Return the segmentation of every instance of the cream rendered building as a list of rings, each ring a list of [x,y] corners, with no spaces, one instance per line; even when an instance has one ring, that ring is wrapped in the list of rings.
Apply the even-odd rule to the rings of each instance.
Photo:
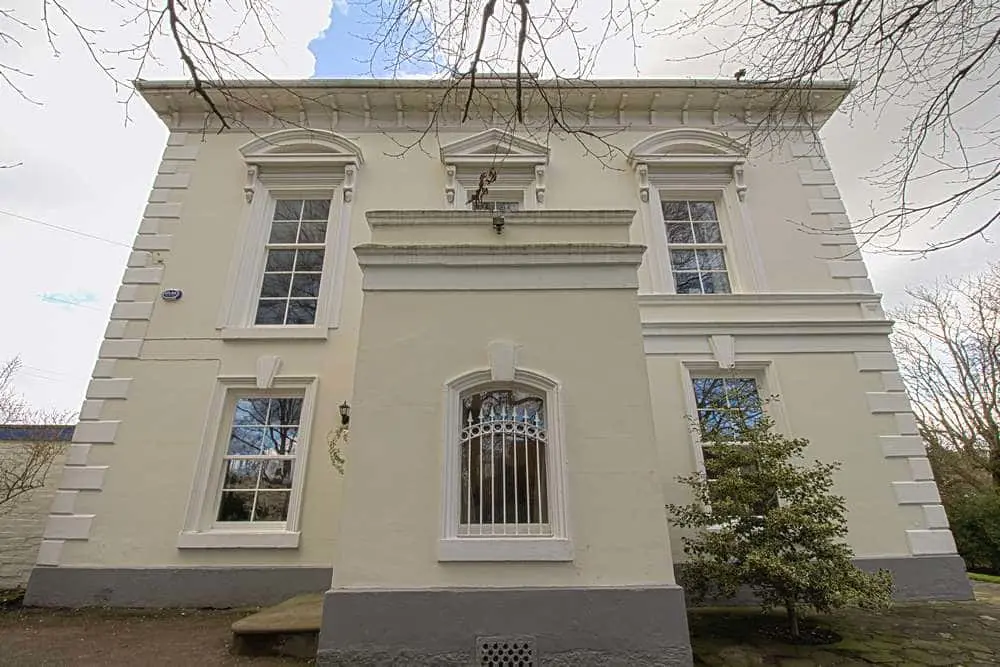
[[[495,635],[548,664],[686,664],[690,658],[683,596],[673,572],[683,553],[662,506],[687,499],[676,477],[705,467],[705,456],[687,416],[705,416],[698,401],[739,388],[782,397],[773,410],[781,428],[811,441],[811,456],[844,462],[836,487],[848,500],[851,544],[862,567],[892,569],[900,598],[968,598],[971,594],[888,341],[888,323],[862,263],[829,165],[811,131],[789,123],[779,145],[747,151],[742,141],[769,105],[772,92],[731,82],[627,80],[548,87],[570,124],[606,138],[547,131],[537,93],[528,104],[527,126],[508,133],[504,80],[490,80],[465,124],[451,82],[309,81],[248,85],[222,101],[234,127],[223,133],[183,83],[142,83],[141,92],[171,130],[87,394],[28,592],[28,602],[41,605],[200,606],[274,602],[299,592],[328,590],[319,657],[330,664],[464,664]],[[813,88],[801,116],[820,126],[849,90],[836,83]],[[332,467],[325,437],[341,423],[340,403],[352,405],[345,476]],[[468,210],[481,174],[496,169],[484,212]]]

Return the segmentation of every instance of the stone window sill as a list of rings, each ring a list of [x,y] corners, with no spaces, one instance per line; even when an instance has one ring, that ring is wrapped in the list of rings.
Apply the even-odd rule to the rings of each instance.
[[[179,534],[177,544],[177,549],[297,549],[299,544],[300,533],[288,531],[228,531],[211,530],[207,531],[184,531]]]

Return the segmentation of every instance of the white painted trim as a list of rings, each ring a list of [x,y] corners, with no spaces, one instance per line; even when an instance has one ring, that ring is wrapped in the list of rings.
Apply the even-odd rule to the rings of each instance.
[[[104,421],[79,422],[74,429],[72,442],[77,443],[112,444],[114,443],[120,421],[105,420]]]
[[[880,302],[880,295],[868,293],[834,292],[749,292],[739,293],[706,295],[696,294],[687,295],[681,294],[643,294],[638,297],[639,304],[646,307],[663,306],[712,305],[714,306],[731,305],[775,306],[784,305],[818,306],[845,304],[860,304]]]
[[[55,566],[59,565],[64,544],[64,540],[43,539],[40,545],[36,560],[36,564],[42,566]]]
[[[509,562],[548,561],[569,562],[574,560],[573,542],[567,539],[530,537],[518,538],[467,538],[441,539],[438,544],[438,560],[442,562]]]
[[[934,505],[941,504],[941,499],[935,482],[931,481],[893,481],[892,485],[899,505]]]
[[[644,338],[663,338],[699,335],[729,335],[752,336],[794,335],[799,336],[864,334],[886,336],[890,332],[892,323],[888,321],[862,320],[742,320],[731,321],[719,320],[705,320],[666,322],[642,322],[642,333]],[[868,392],[881,396],[884,392]],[[874,398],[876,402],[882,399]]]
[[[550,209],[509,212],[504,214],[505,226],[593,226],[630,226],[635,216],[635,211],[626,209]],[[376,229],[400,227],[433,226],[480,225],[492,219],[492,213],[466,210],[371,210],[366,212],[366,218],[370,227]]]
[[[253,182],[245,188],[250,198],[246,216],[241,224],[227,275],[224,300],[217,319],[217,326],[223,339],[252,338],[325,338],[327,329],[339,328],[340,324],[351,228],[352,205],[355,196],[357,167],[363,163],[359,148],[347,139],[335,133],[318,130],[283,130],[249,142],[243,148],[265,151],[281,145],[295,145],[312,138],[321,143],[349,144],[356,150],[345,163],[331,153],[306,154],[284,153],[269,157],[254,153],[253,161],[280,159],[283,169],[269,176],[269,171],[254,172]],[[279,198],[329,198],[331,203],[327,226],[326,245],[315,324],[309,326],[261,327],[267,334],[249,333],[259,328],[253,323],[266,259],[266,244],[272,220],[274,201]],[[327,163],[330,168],[319,175],[308,168],[314,159],[333,160]],[[283,332],[297,332],[306,329],[316,330],[316,335]]]
[[[450,380],[443,386],[444,415],[443,434],[442,499],[440,509],[440,536],[438,546],[438,561],[572,560],[573,550],[570,529],[567,452],[565,442],[561,386],[558,381],[538,372],[522,368],[515,368],[512,383],[500,383],[525,386],[545,393],[549,517],[552,535],[544,538],[528,535],[515,537],[503,536],[494,537],[488,536],[462,537],[458,535],[461,496],[460,481],[461,460],[459,448],[461,424],[461,394],[475,389],[498,385],[493,381],[491,368],[473,370]],[[526,547],[517,547],[510,544],[524,540]]]
[[[177,549],[224,549],[239,548],[262,549],[298,549],[301,533],[286,530],[276,531],[234,531],[208,530],[203,532],[193,531],[181,531],[178,536]]]
[[[953,554],[957,553],[956,545],[951,530],[907,530],[906,534],[911,554],[915,556]]]
[[[86,393],[86,399],[126,399],[133,378],[120,378],[96,379],[90,381]]]
[[[884,458],[906,458],[914,456],[919,457],[926,456],[926,449],[925,444],[920,436],[914,435],[884,435],[879,436]]]
[[[90,514],[59,515],[51,513],[48,518],[42,539],[81,540],[87,540],[94,519],[96,515]]]
[[[700,428],[697,416],[697,402],[694,394],[693,379],[703,377],[741,377],[754,379],[757,385],[758,395],[762,401],[773,395],[780,396],[780,389],[772,361],[768,359],[754,359],[737,357],[733,366],[722,370],[716,362],[688,359],[679,359],[679,365],[681,388],[685,401],[686,417],[695,466],[695,471],[704,476],[706,472],[702,447]],[[765,405],[765,411],[771,416],[779,430],[788,431],[788,419],[779,401]]]
[[[109,466],[84,466],[64,465],[62,475],[59,485],[60,490],[102,490],[105,476]]]
[[[111,358],[132,359],[139,358],[143,343],[143,339],[115,339],[111,340],[104,340],[99,349],[99,356],[105,358]]]
[[[328,329],[324,327],[306,326],[261,326],[257,327],[226,327],[222,329],[219,335],[222,340],[288,340],[292,339],[323,340],[328,339]]]
[[[184,522],[178,544],[178,548],[196,548],[192,546],[181,547],[181,543],[191,544],[193,534],[221,533],[246,535],[264,532],[299,533],[309,449],[319,380],[317,376],[278,375],[273,379],[271,389],[264,391],[258,389],[256,376],[240,376],[221,375],[216,378],[216,384],[203,427],[202,444],[199,451]],[[251,394],[263,396],[290,392],[302,393],[303,400],[299,429],[299,436],[287,521],[266,528],[259,525],[249,525],[246,530],[220,529],[216,527],[215,515],[218,505],[223,474],[222,462],[232,416],[226,412],[235,394]]]

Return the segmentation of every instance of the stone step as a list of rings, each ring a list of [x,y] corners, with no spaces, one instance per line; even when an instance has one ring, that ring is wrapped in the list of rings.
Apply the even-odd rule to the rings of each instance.
[[[322,613],[323,593],[298,595],[277,605],[265,608],[232,624],[233,640],[233,652],[242,655],[265,656],[286,656],[302,658],[315,658]]]

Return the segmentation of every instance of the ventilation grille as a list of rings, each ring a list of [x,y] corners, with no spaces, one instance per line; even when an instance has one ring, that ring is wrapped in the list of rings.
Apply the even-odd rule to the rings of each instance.
[[[494,636],[477,638],[477,664],[487,666],[532,667],[536,666],[535,657],[535,643],[533,637],[517,636]]]

